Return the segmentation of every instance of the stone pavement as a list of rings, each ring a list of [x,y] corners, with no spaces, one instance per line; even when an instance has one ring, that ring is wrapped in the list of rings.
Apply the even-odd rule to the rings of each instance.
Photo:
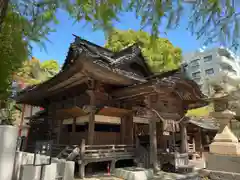
[[[180,174],[170,173],[164,172],[160,172],[159,175],[153,177],[155,178],[151,179],[152,180],[200,180],[202,179],[198,176],[198,172],[195,172],[187,174]]]
[[[200,176],[199,178],[197,172],[188,174],[189,175],[183,175],[171,173],[161,172],[160,171],[159,175],[154,176],[154,178],[149,180],[201,180]],[[95,174],[97,175],[93,175],[90,177],[86,177],[85,180],[123,180],[122,178],[118,178],[113,176],[114,175],[100,174]],[[74,179],[77,180],[82,180],[80,179]]]
[[[91,177],[89,176],[85,177],[85,180],[123,180],[123,179],[115,177],[112,175],[96,174],[98,175],[92,175]],[[75,178],[75,180],[83,180],[81,179]]]

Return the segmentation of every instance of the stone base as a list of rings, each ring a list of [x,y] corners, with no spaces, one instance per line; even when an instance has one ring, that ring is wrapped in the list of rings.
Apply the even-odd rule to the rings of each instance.
[[[27,165],[23,165],[23,169],[22,173],[21,180],[39,180],[41,177],[42,176],[42,180],[52,180],[56,179],[57,171],[57,165],[56,163],[52,163],[51,165],[44,166],[43,168],[42,175],[41,174],[41,166],[35,166]]]
[[[206,164],[206,168],[209,170],[216,171],[220,171],[236,173],[240,173],[240,156],[236,156],[222,155],[209,153]]]
[[[210,153],[224,155],[238,156],[239,155],[240,157],[240,148],[239,143],[231,142],[214,142],[209,145],[209,147]]]
[[[152,179],[154,176],[153,170],[151,169],[147,169],[135,167],[130,167],[126,168],[118,168],[114,170],[114,175],[119,178],[123,179],[132,180],[145,180]]]

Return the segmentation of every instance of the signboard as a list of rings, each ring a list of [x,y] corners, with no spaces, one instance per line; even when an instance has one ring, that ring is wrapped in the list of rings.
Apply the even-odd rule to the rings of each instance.
[[[34,156],[34,160],[33,165],[36,166],[50,165],[51,163],[52,144],[52,141],[37,141],[35,147]]]

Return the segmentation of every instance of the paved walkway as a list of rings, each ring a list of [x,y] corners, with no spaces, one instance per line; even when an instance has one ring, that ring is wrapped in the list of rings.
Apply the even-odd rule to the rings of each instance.
[[[188,175],[183,175],[172,173],[161,172],[158,176],[157,174],[153,179],[150,180],[200,180],[200,178],[196,178],[196,173],[192,173]],[[125,179],[114,177],[113,175],[101,174],[95,174],[97,175],[93,175],[90,177],[86,177],[85,180],[123,180]],[[80,179],[74,179],[77,180],[82,180]]]
[[[87,177],[86,175],[85,180],[123,180],[123,179],[115,177],[112,175],[110,175],[102,173],[99,173],[94,175],[88,176]],[[74,179],[77,180],[82,180],[80,179]]]

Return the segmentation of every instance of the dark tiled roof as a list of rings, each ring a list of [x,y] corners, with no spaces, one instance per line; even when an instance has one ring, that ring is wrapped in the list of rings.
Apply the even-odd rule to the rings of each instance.
[[[144,84],[149,82],[154,84],[154,86],[162,83],[170,85],[177,85],[175,90],[182,98],[184,100],[190,102],[187,104],[193,104],[193,108],[195,108],[196,100],[199,100],[204,97],[200,90],[195,82],[187,78],[182,68],[177,69],[166,72],[155,74],[153,75],[144,58],[139,47],[135,44],[131,46],[126,48],[119,52],[113,52],[107,49],[80,38],[81,37],[76,37],[75,42],[70,45],[69,51],[61,71],[55,76],[50,80],[36,86],[32,86],[25,89],[21,92],[28,92],[34,90],[38,90],[37,86],[38,87],[45,87],[45,85],[50,86],[55,83],[59,81],[59,79],[63,79],[68,76],[67,74],[72,72],[71,70],[77,71],[73,64],[77,61],[90,61],[92,63],[109,70],[126,78],[126,79],[133,80],[131,85],[128,85],[128,87]],[[135,63],[139,66],[133,67],[129,66]],[[199,105],[197,106],[202,106],[204,103],[199,101]],[[182,83],[185,86],[181,86]],[[187,90],[183,89],[187,87]]]
[[[219,128],[219,124],[212,118],[191,118],[189,121],[189,123],[193,124],[204,129],[209,130],[218,130]]]
[[[140,59],[142,64],[146,67],[145,69],[147,76],[151,75],[152,73],[141,53],[141,49],[135,44],[122,50],[123,51],[117,52],[115,53],[107,49],[94,44],[79,37],[76,37],[75,41],[71,46],[64,64],[62,68],[63,71],[75,61],[73,60],[77,60],[77,57],[83,54],[86,56],[91,58],[95,64],[97,64],[119,74],[124,75],[132,79],[138,80],[141,82],[145,81],[145,77],[142,76],[134,72],[134,70],[130,71],[128,71],[123,67],[120,65],[129,63],[132,61],[138,60]]]

